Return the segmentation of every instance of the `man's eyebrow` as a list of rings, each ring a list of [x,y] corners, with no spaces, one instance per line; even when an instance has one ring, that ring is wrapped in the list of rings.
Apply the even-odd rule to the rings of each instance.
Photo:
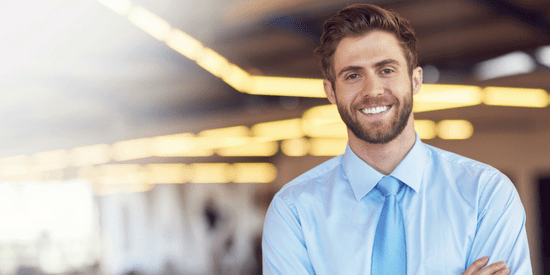
[[[351,71],[358,71],[364,69],[360,66],[349,66],[345,67],[341,70],[340,71],[337,76],[339,77],[340,76],[346,72]]]
[[[399,61],[398,61],[394,59],[387,59],[376,63],[375,66],[376,67],[380,67],[385,65],[390,64],[400,65]]]
[[[374,67],[381,67],[388,64],[394,64],[399,66],[400,64],[400,62],[394,59],[386,59],[384,60],[383,60],[374,64]],[[358,71],[363,70],[363,67],[359,66],[348,66],[339,71],[337,76],[339,77],[346,72],[353,71]]]

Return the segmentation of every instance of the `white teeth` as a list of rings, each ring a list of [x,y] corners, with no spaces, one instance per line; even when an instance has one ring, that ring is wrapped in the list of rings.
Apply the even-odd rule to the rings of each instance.
[[[368,114],[377,114],[387,110],[391,107],[389,106],[381,106],[377,107],[371,108],[366,108],[362,110],[363,113]]]

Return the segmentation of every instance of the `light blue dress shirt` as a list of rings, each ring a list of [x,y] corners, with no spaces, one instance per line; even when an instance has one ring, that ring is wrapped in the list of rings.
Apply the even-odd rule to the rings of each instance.
[[[515,187],[507,177],[491,166],[424,144],[417,136],[414,147],[390,175],[406,184],[397,197],[402,208],[406,232],[407,274],[460,274],[477,259],[485,256],[489,256],[489,264],[504,260],[513,275],[532,274],[529,251],[525,228],[525,212]],[[374,187],[384,175],[378,172],[359,158],[348,146],[344,154],[329,160],[286,184],[274,197],[266,215],[262,244],[263,250],[263,274],[283,274],[287,275],[308,274],[330,275],[339,274],[370,274],[372,250],[376,227],[384,200],[381,193]]]

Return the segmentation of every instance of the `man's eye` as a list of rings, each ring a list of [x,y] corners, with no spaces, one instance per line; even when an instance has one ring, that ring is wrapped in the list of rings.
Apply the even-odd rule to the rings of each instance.
[[[352,80],[357,78],[360,76],[357,74],[351,74],[347,76],[346,79],[348,79]]]
[[[387,68],[388,69],[383,69],[381,72],[381,74],[392,74],[390,73],[394,72],[394,70]]]

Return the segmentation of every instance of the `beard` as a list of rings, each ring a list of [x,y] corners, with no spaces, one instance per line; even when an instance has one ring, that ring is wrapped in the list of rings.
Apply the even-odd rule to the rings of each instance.
[[[363,126],[357,119],[352,117],[350,113],[343,104],[338,104],[338,110],[342,119],[346,125],[356,137],[366,142],[374,144],[382,144],[387,143],[393,140],[402,133],[408,122],[409,117],[412,112],[413,103],[412,88],[411,84],[411,91],[407,97],[405,97],[402,105],[396,100],[392,107],[397,109],[391,119],[389,127],[384,126],[384,121],[378,121],[368,126]]]

